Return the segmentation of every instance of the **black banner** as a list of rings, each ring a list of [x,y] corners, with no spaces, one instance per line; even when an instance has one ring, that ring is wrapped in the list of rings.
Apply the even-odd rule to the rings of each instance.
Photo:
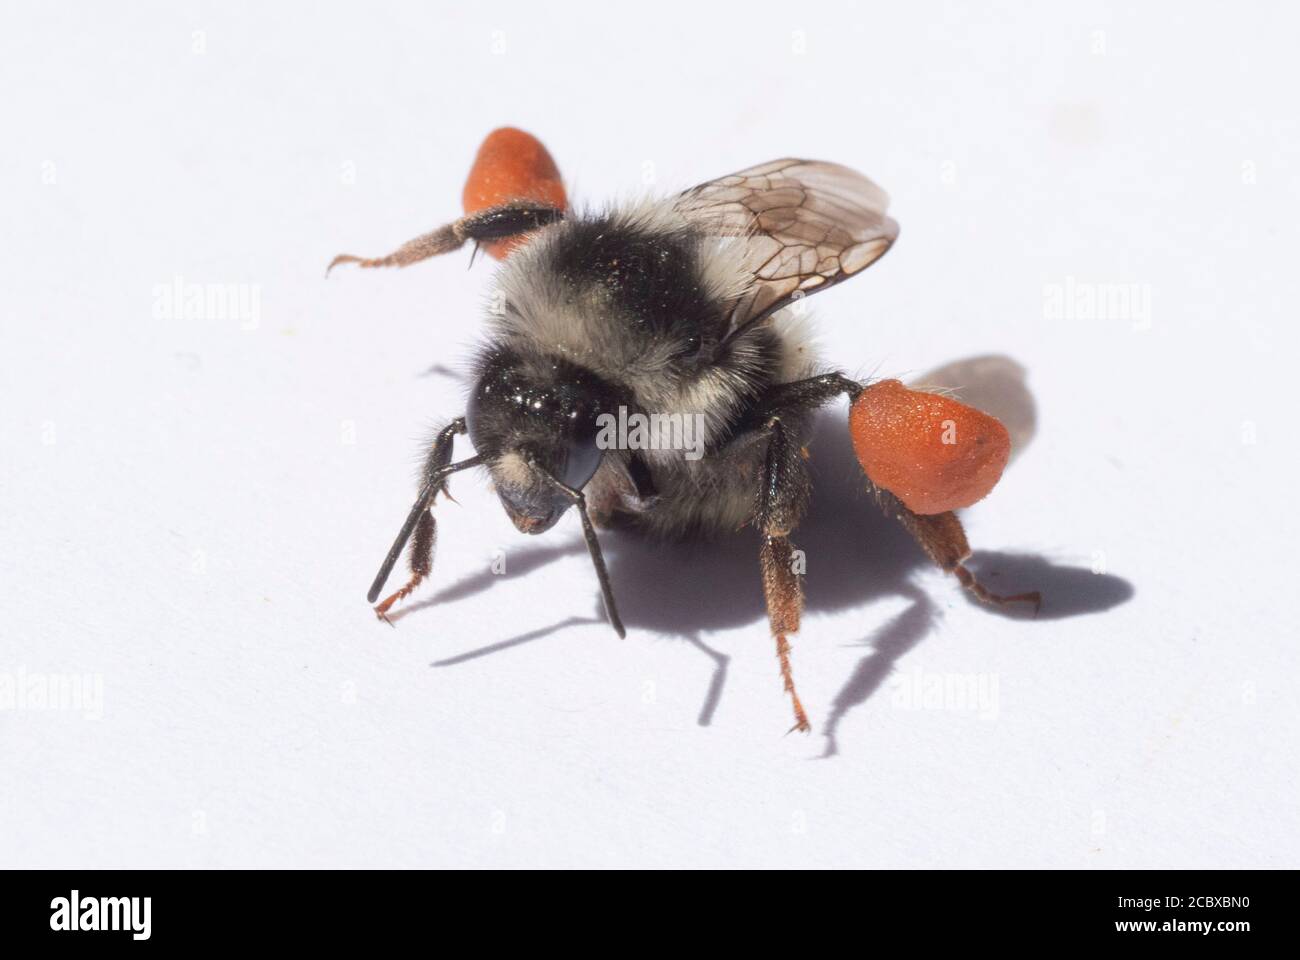
[[[809,873],[802,872],[656,875],[639,877],[616,873],[596,878],[577,872],[547,878],[520,872],[349,871],[12,871],[4,874],[0,930],[5,946],[149,949],[147,945],[215,945],[369,946],[418,938],[431,946],[452,929],[487,938],[484,944],[499,949],[513,937],[526,949],[554,947],[556,937],[583,939],[611,924],[634,942],[658,940],[667,946],[677,931],[705,924],[705,934],[725,942],[759,935],[763,945],[817,943],[825,935],[861,937],[863,949],[901,937],[928,948],[940,944],[1134,944],[1180,948],[1200,943],[1227,949],[1286,942],[1293,926],[1284,913],[1295,878],[1292,872],[1206,871],[1000,871]]]

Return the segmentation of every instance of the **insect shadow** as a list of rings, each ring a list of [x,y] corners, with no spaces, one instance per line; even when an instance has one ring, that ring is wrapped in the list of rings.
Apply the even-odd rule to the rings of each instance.
[[[825,741],[824,757],[838,753],[837,733],[844,716],[870,698],[890,676],[897,661],[927,636],[942,612],[930,593],[916,584],[917,575],[935,569],[900,524],[882,514],[868,492],[848,436],[844,409],[823,410],[815,421],[809,461],[814,493],[809,512],[791,538],[806,560],[806,611],[804,628],[793,641],[806,665],[817,642],[849,642],[867,649],[839,689],[819,727]],[[710,725],[725,687],[730,658],[701,639],[712,632],[753,625],[756,643],[771,646],[759,573],[757,533],[750,527],[720,541],[661,545],[618,531],[602,531],[601,540],[622,617],[630,632],[639,630],[681,637],[713,662],[713,672],[696,722]],[[1038,554],[977,550],[967,565],[994,591],[1007,594],[1039,589],[1044,599],[1036,620],[1046,621],[1108,610],[1132,598],[1134,586],[1116,576],[1058,564]],[[1023,386],[1023,369],[1005,358],[981,357],[932,371],[917,381],[932,385],[969,386],[965,378],[976,376],[984,409],[1016,424],[1017,455],[1034,433],[1033,400]],[[529,573],[561,557],[586,553],[581,539],[562,544],[530,546],[511,551],[506,574],[486,570],[456,582],[401,612],[403,618],[427,607],[455,602]],[[846,610],[861,611],[864,623],[872,619],[866,608],[878,601],[900,597],[909,602],[907,608],[857,638],[825,633],[816,615]],[[435,667],[448,667],[508,650],[575,625],[605,622],[597,593],[592,617],[575,616],[432,663]],[[1005,608],[982,606],[951,579],[939,587],[995,616],[1027,619],[1033,615],[1017,605]],[[828,620],[838,634],[845,620]]]

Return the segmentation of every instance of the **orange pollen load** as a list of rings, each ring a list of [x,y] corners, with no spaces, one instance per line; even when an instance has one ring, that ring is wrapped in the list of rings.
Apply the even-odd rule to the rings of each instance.
[[[463,191],[463,205],[466,215],[515,200],[531,200],[563,210],[567,207],[567,197],[557,166],[544,145],[531,134],[515,128],[504,127],[493,131],[486,137],[479,149]],[[501,260],[518,245],[526,241],[526,235],[487,243],[483,246],[494,258]]]
[[[899,380],[885,380],[867,387],[851,405],[849,424],[854,451],[871,482],[895,495],[907,507],[917,514],[937,514],[969,506],[987,495],[997,483],[1010,455],[1010,439],[1006,428],[995,418],[945,396],[907,389]]]

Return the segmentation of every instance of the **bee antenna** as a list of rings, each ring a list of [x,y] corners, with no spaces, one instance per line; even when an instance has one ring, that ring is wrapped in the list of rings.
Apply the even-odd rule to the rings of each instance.
[[[479,465],[483,462],[484,458],[480,454],[459,462],[441,467],[429,475],[384,561],[367,595],[368,602],[372,603],[376,601],[422,514],[430,505],[436,492],[442,487],[443,480],[452,473]]]
[[[570,499],[578,511],[583,529],[584,536],[598,579],[606,612],[611,625],[621,639],[627,635],[617,610],[607,570],[596,534],[587,512],[585,497],[581,491],[573,488],[554,477],[530,457],[529,465],[545,480]]]

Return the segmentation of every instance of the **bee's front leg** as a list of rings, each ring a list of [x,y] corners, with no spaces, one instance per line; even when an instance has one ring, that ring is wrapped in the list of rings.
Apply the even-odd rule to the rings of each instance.
[[[424,464],[422,492],[415,509],[418,519],[408,520],[385,561],[368,594],[368,599],[373,603],[382,589],[392,566],[405,545],[408,532],[410,536],[409,564],[411,576],[405,585],[374,607],[377,618],[392,625],[388,612],[395,604],[411,594],[430,573],[436,540],[436,522],[431,509],[438,492],[450,498],[446,476],[450,463],[455,437],[466,432],[465,417],[459,417],[440,432]]]
[[[397,603],[412,593],[431,572],[434,547],[436,542],[436,522],[431,509],[427,509],[420,516],[412,536],[409,557],[410,577],[406,584],[374,607],[377,618],[393,626],[393,622],[388,615],[388,611]]]

